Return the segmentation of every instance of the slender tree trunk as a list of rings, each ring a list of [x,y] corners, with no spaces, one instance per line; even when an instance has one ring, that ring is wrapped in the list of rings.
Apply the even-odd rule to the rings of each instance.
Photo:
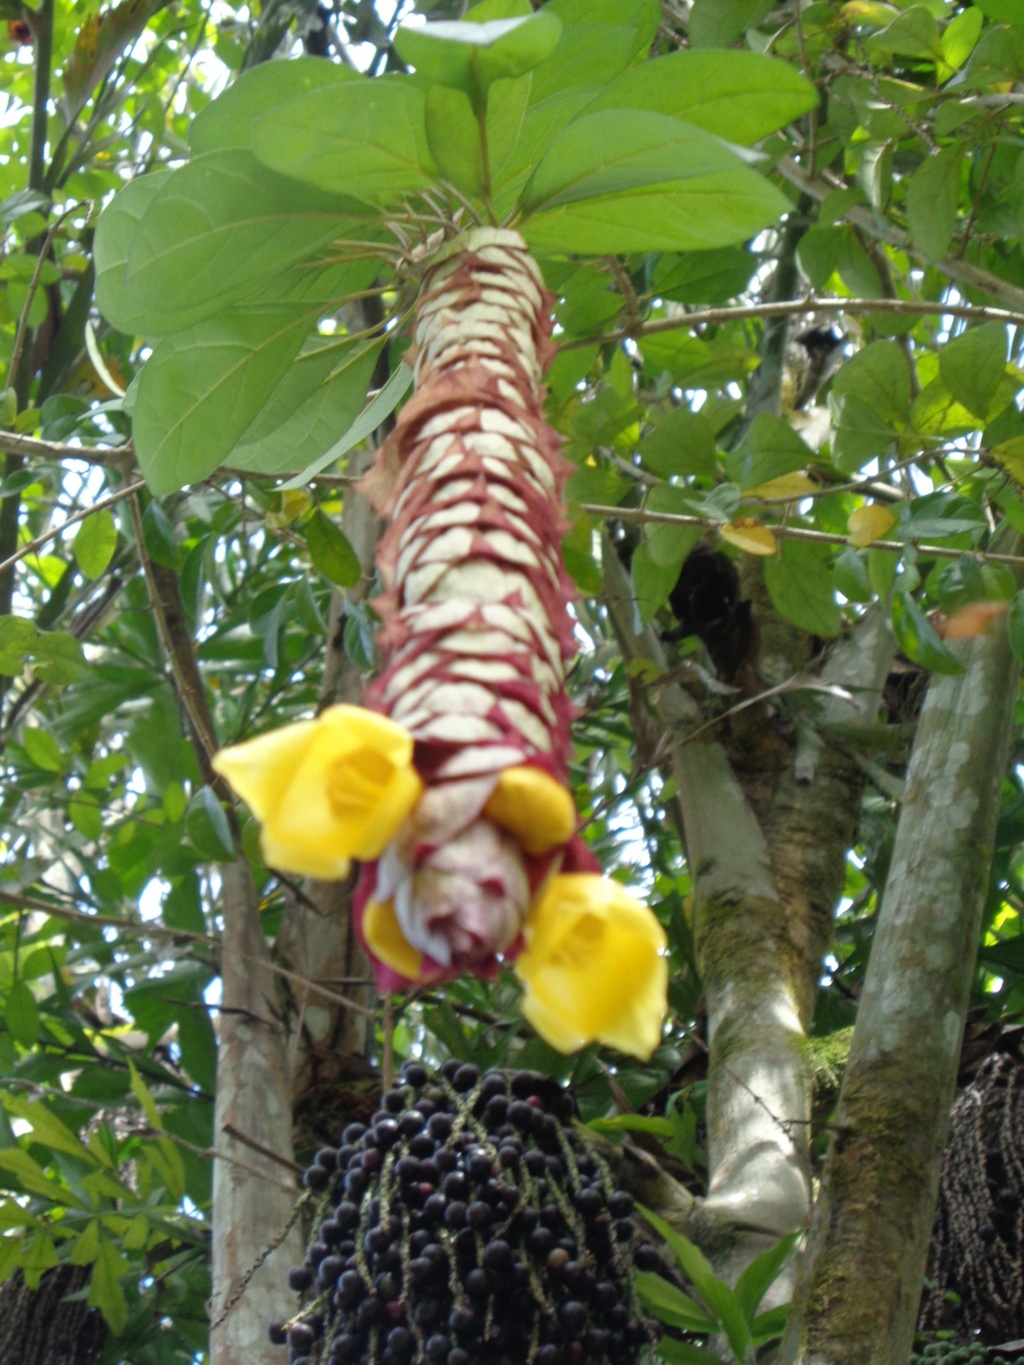
[[[962,676],[933,676],[918,727],[890,869],[822,1184],[781,1357],[801,1365],[902,1365],[911,1347],[932,1222],[949,1107],[953,1098],[964,1018],[969,998],[1019,674],[1004,629],[952,647],[966,668]]]
[[[825,694],[812,723],[821,742],[810,746],[814,759],[797,763],[797,751],[786,746],[770,760],[778,771],[739,775],[713,731],[690,741],[686,736],[706,720],[693,698],[675,684],[660,689],[653,704],[671,742],[669,766],[678,788],[676,811],[694,884],[694,930],[708,1012],[709,1058],[708,1097],[709,1193],[692,1212],[689,1233],[706,1245],[720,1272],[733,1279],[750,1259],[783,1234],[805,1227],[811,1204],[809,1159],[810,1097],[805,1045],[831,916],[842,885],[844,861],[858,813],[861,784],[854,763],[827,738],[831,727],[874,721],[894,647],[886,616],[875,610],[830,653],[820,681],[849,689],[844,695]],[[626,575],[614,553],[605,557],[606,597],[624,657],[666,662],[653,632],[634,633]]]
[[[211,1333],[211,1365],[280,1365],[280,1349],[268,1343],[267,1322],[288,1317],[296,1303],[287,1286],[287,1270],[302,1259],[302,1240],[297,1229],[277,1246],[298,1197],[287,1167],[264,1153],[274,1153],[288,1163],[292,1152],[292,1105],[286,1029],[280,1016],[274,974],[270,971],[255,890],[246,864],[242,860],[221,867],[224,928],[222,955],[223,994],[220,1019],[214,1144],[225,1157],[214,1164],[212,1233],[214,1294]]]

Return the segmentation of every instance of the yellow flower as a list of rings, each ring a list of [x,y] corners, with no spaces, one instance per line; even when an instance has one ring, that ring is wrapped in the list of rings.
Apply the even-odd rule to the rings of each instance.
[[[666,1004],[668,976],[665,933],[653,913],[616,882],[591,873],[557,874],[549,883],[531,913],[525,929],[526,948],[514,966],[525,987],[521,1008],[526,1018],[549,1044],[566,1054],[596,1040],[646,1060],[659,1043]]]
[[[513,835],[527,854],[541,855],[565,844],[576,830],[577,814],[572,796],[562,783],[538,767],[531,765],[522,765],[503,770],[499,778],[496,789],[485,806],[485,813],[490,819]]]
[[[408,942],[400,926],[393,902],[369,900],[363,913],[362,930],[367,946],[378,960],[401,976],[409,980],[419,980],[422,970],[422,954]]]
[[[359,707],[336,704],[313,720],[300,722],[221,751],[215,756],[213,768],[225,778],[262,823],[261,846],[267,864],[281,871],[335,880],[347,875],[352,857],[368,861],[380,855],[417,802],[424,788],[412,765],[413,740],[405,729],[384,717]]]

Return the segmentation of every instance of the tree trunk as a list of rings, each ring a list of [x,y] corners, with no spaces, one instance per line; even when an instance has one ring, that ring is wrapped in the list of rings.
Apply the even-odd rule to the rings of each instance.
[[[0,1289],[0,1365],[95,1365],[106,1339],[104,1323],[98,1311],[90,1308],[83,1299],[68,1301],[66,1296],[86,1289],[92,1267],[61,1265],[45,1273],[35,1289],[30,1288],[19,1272]]]
[[[221,867],[224,928],[222,955],[223,994],[220,1019],[214,1144],[224,1158],[214,1162],[212,1232],[214,1293],[211,1332],[211,1365],[280,1365],[280,1349],[269,1344],[267,1322],[287,1318],[296,1306],[287,1284],[287,1270],[302,1260],[302,1240],[296,1229],[278,1245],[296,1202],[296,1188],[287,1168],[292,1152],[292,1095],[286,1030],[280,1016],[274,975],[268,961],[255,890],[246,864],[242,860]]]
[[[720,1273],[733,1280],[748,1262],[780,1236],[804,1227],[810,1211],[810,1080],[805,1046],[822,958],[859,809],[861,782],[853,761],[826,738],[831,727],[873,722],[895,646],[886,615],[874,610],[835,647],[822,670],[821,682],[848,688],[846,695],[825,694],[814,718],[813,761],[797,763],[797,747],[779,742],[741,776],[714,732],[687,738],[705,719],[694,699],[676,684],[657,692],[656,713],[673,742],[668,763],[678,787],[677,815],[694,884],[694,932],[708,1012],[708,1196],[693,1212],[688,1234],[703,1242]],[[648,659],[664,666],[664,652],[652,632],[634,633],[628,582],[616,555],[605,556],[606,597],[625,659]],[[775,722],[763,711],[757,727],[772,732]]]
[[[951,645],[966,669],[959,677],[933,676],[918,728],[894,850],[820,1194],[782,1348],[782,1360],[803,1365],[902,1365],[911,1348],[932,1223],[948,1113],[954,1092],[964,1018],[969,998],[1019,675],[1004,629],[993,635]]]

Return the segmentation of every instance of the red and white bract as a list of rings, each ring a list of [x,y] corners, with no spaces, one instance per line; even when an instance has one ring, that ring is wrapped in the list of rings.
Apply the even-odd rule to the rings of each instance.
[[[383,621],[379,639],[388,663],[366,693],[366,704],[404,727],[414,739],[414,764],[427,789],[407,823],[378,861],[364,865],[356,904],[390,901],[404,939],[424,957],[421,979],[434,979],[467,969],[487,975],[501,954],[514,957],[531,899],[555,864],[590,869],[596,864],[571,831],[563,831],[556,845],[528,853],[523,844],[541,845],[484,813],[504,771],[529,765],[566,784],[572,711],[564,689],[564,666],[576,650],[567,604],[572,591],[561,561],[561,495],[569,469],[556,435],[542,417],[543,373],[554,354],[550,312],[553,300],[517,232],[482,227],[455,240],[428,268],[417,312],[411,356],[417,386],[361,487],[390,525],[379,547],[378,564],[385,591],[374,603]],[[380,964],[380,984],[389,989],[409,979]]]

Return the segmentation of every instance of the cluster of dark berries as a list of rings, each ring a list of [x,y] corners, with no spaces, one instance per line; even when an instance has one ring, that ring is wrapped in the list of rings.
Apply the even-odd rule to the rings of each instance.
[[[319,1151],[304,1183],[322,1197],[305,1263],[291,1272],[290,1284],[304,1299],[292,1322],[270,1324],[271,1341],[289,1347],[291,1365],[630,1365],[656,1335],[657,1325],[642,1316],[630,1278],[633,1265],[654,1270],[661,1263],[653,1247],[639,1239],[630,1195],[615,1189],[606,1167],[573,1127],[574,1101],[555,1081],[533,1072],[486,1071],[453,1061],[432,1078],[421,1064],[409,1063],[368,1124],[349,1124],[338,1147]]]

